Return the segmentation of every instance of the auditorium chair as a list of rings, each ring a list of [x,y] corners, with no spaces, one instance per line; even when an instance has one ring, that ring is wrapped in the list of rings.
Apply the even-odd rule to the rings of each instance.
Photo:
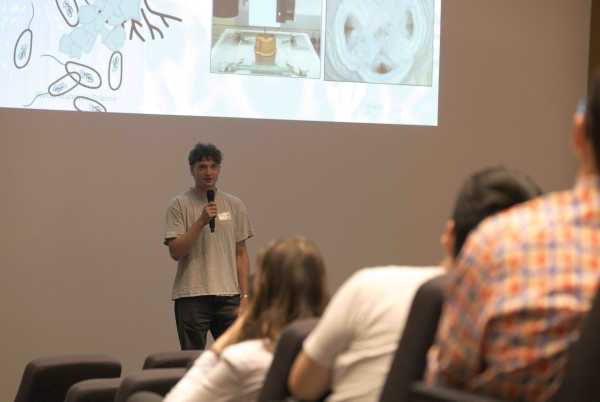
[[[64,402],[68,389],[74,384],[83,380],[94,378],[118,378],[121,373],[121,362],[111,357],[103,355],[83,354],[79,355],[64,355],[34,359],[28,363],[25,369],[14,402]]]
[[[115,396],[114,402],[125,402],[133,394],[140,391],[147,391],[165,396],[173,387],[185,374],[187,370],[186,368],[165,368],[159,369],[144,370],[127,376],[123,378]]]
[[[172,368],[185,368],[190,367],[203,351],[199,350],[179,350],[181,351],[162,352],[154,353],[147,356],[143,365],[143,369]]]
[[[594,298],[590,311],[583,320],[580,336],[577,341],[573,343],[569,351],[563,379],[558,391],[549,402],[600,402],[600,289]],[[420,381],[412,385],[411,402],[502,402],[500,400],[442,386],[430,386]]]
[[[600,291],[599,289],[592,303],[591,310],[585,318],[582,324],[580,337],[571,347],[568,360],[566,365],[564,377],[558,392],[551,402],[595,402],[600,401]]]
[[[117,400],[125,401],[133,393],[144,391],[151,391],[158,394],[161,399],[183,376],[186,371],[186,368],[166,368],[162,369],[154,369],[141,371],[123,378],[109,379],[91,379],[74,384],[69,390],[64,402],[113,402]]]
[[[422,382],[417,382],[412,386],[410,402],[504,402],[504,401],[497,399],[450,388],[438,386],[429,386]],[[571,402],[579,402],[578,400],[568,401]]]
[[[380,398],[380,402],[408,402],[412,384],[416,381],[422,380],[426,365],[426,355],[435,338],[439,319],[444,301],[444,294],[448,281],[448,276],[444,274],[430,279],[421,285],[415,294],[409,312],[405,326],[391,364]]]
[[[266,402],[283,401],[290,397],[290,393],[288,387],[288,376],[295,359],[301,350],[303,342],[316,325],[319,320],[315,318],[296,321],[288,325],[282,332],[274,352],[272,363],[265,378],[265,381],[259,395],[257,402]]]
[[[69,388],[65,398],[65,402],[113,402],[122,380],[121,378],[111,378],[109,379],[90,379],[78,382]]]
[[[79,382],[75,384],[68,390],[65,402],[113,402],[116,396],[122,381],[119,377],[115,379],[91,379]],[[188,350],[186,351],[158,352],[148,355],[145,360],[142,369],[145,370],[152,369],[150,370],[169,368],[186,368],[192,365],[202,351],[198,350]]]

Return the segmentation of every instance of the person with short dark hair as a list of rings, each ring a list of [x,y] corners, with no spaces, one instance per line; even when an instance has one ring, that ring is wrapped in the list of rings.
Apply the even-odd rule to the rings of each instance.
[[[220,166],[222,161],[222,152],[213,144],[208,144],[198,143],[189,153],[188,158],[189,166],[192,167],[198,162],[204,159],[210,160]]]
[[[253,297],[248,307],[228,330],[206,351],[197,360],[181,381],[166,396],[164,402],[244,402],[256,400],[272,361],[275,345],[284,327],[295,320],[319,317],[323,311],[328,300],[325,265],[320,252],[314,243],[302,237],[292,237],[272,242],[260,252],[257,261],[257,271],[253,279]]]
[[[194,181],[194,187],[174,198],[167,209],[164,244],[168,246],[171,257],[178,262],[172,293],[178,337],[182,349],[204,349],[208,330],[216,340],[236,320],[238,308],[246,306],[248,295],[248,274],[249,266],[246,240],[253,236],[245,205],[239,198],[220,190],[216,186],[221,171],[222,153],[215,145],[199,143],[190,151],[188,159],[190,171]]]
[[[553,193],[524,204],[484,222],[471,233],[451,274],[451,282],[437,334],[437,341],[429,353],[427,379],[428,383],[441,384],[507,400],[548,401],[556,392],[560,384],[569,348],[578,337],[580,325],[597,291],[600,278],[600,185],[598,159],[600,155],[600,80],[598,76],[592,83],[586,111],[581,108],[574,115],[573,142],[580,164],[576,185],[571,190]]]
[[[468,178],[459,192],[449,225],[451,225],[447,230],[451,232],[452,243],[446,253],[455,259],[460,252],[469,233],[475,229],[484,219],[511,206],[530,200],[542,194],[541,190],[537,184],[526,175],[500,167],[493,167],[481,171]]]
[[[318,400],[328,389],[332,391],[331,400],[349,402],[374,402],[378,401],[389,368],[403,330],[412,299],[418,287],[427,280],[444,272],[444,267],[400,267],[395,266],[363,269],[354,274],[336,293],[318,325],[304,343],[303,350],[295,361],[289,379],[290,390],[296,398],[307,401]],[[466,181],[458,196],[452,217],[448,222],[441,240],[446,257],[444,264],[450,266],[461,248],[468,233],[487,217],[540,194],[539,188],[526,176],[499,167],[484,170],[475,174]]]

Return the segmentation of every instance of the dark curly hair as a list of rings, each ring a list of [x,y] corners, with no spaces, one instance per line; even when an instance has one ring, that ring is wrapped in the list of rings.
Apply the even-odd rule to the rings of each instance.
[[[193,167],[195,163],[205,159],[211,160],[220,165],[222,161],[222,152],[213,144],[209,144],[199,143],[189,152],[188,160],[190,167]]]
[[[527,176],[518,172],[510,171],[503,167],[491,167],[478,172],[467,179],[460,191],[457,198],[452,216],[455,227],[455,241],[453,255],[456,258],[460,252],[469,234],[473,230],[486,218],[498,212],[534,198],[542,194],[540,187],[531,179]]]

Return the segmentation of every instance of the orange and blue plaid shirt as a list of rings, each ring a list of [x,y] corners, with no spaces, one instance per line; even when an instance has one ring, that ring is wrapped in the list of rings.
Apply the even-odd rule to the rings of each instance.
[[[428,382],[448,385],[513,401],[539,402],[548,400],[556,391],[561,380],[568,348],[577,339],[582,318],[589,309],[600,280],[600,177],[588,176],[579,179],[573,190],[550,194],[500,213],[484,221],[469,237],[451,273],[451,280],[435,343],[429,353],[426,377]]]

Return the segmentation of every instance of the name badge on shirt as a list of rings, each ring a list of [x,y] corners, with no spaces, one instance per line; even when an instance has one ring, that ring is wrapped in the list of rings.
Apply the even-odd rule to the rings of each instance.
[[[231,212],[227,211],[228,212],[223,212],[218,214],[218,219],[221,221],[226,221],[231,220]]]

